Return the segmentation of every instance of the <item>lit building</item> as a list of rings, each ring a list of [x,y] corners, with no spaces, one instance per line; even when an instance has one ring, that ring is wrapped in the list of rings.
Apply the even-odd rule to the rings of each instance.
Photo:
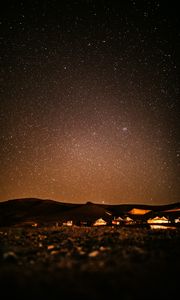
[[[93,226],[96,226],[107,225],[107,223],[104,219],[100,218],[98,219],[94,222]]]
[[[147,222],[149,224],[164,224],[171,223],[169,221],[166,217],[162,216],[163,217],[156,216],[156,217],[148,219]]]

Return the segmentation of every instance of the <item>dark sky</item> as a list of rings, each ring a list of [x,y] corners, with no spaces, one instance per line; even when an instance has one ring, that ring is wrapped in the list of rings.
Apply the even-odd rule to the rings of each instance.
[[[1,8],[1,45],[1,104],[0,125],[1,129],[0,144],[1,169],[0,176],[0,200],[24,197],[48,198],[66,202],[129,203],[163,204],[179,201],[180,183],[180,175],[179,110],[179,59],[180,53],[179,10],[175,1],[67,1],[39,1],[1,1]]]

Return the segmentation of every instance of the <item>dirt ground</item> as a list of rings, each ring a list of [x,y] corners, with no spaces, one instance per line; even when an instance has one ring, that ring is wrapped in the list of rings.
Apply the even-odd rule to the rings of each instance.
[[[1,293],[6,296],[5,299],[13,298],[18,299],[78,299],[145,299],[175,299],[179,297],[180,259],[180,228],[163,230],[152,230],[147,228],[109,227],[54,227],[50,228],[0,228],[0,285]]]

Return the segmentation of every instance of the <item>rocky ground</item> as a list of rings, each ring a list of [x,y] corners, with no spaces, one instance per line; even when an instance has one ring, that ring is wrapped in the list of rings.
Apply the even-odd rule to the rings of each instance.
[[[0,286],[1,292],[7,298],[12,297],[18,299],[63,299],[67,298],[80,299],[111,299],[115,298],[124,299],[168,299],[174,299],[178,297],[179,291],[180,265],[180,229],[170,230],[152,230],[145,228],[132,228],[124,227],[120,228],[110,227],[57,227],[52,228],[0,228]]]

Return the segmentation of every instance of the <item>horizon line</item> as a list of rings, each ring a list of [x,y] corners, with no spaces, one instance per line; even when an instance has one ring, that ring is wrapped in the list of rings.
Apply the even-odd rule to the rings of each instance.
[[[87,200],[83,202],[69,202],[53,199],[46,198],[32,197],[23,197],[21,198],[13,198],[4,200],[0,200],[0,203],[11,201],[20,200],[26,200],[30,199],[46,201],[53,201],[58,203],[69,204],[85,204],[90,203],[98,205],[140,205],[157,206],[170,205],[175,204],[179,204],[180,202],[180,201],[175,201],[170,203],[158,204],[147,203],[135,202],[134,203],[130,202],[126,202],[106,203],[106,202],[102,200],[101,202],[96,202],[88,200]]]

